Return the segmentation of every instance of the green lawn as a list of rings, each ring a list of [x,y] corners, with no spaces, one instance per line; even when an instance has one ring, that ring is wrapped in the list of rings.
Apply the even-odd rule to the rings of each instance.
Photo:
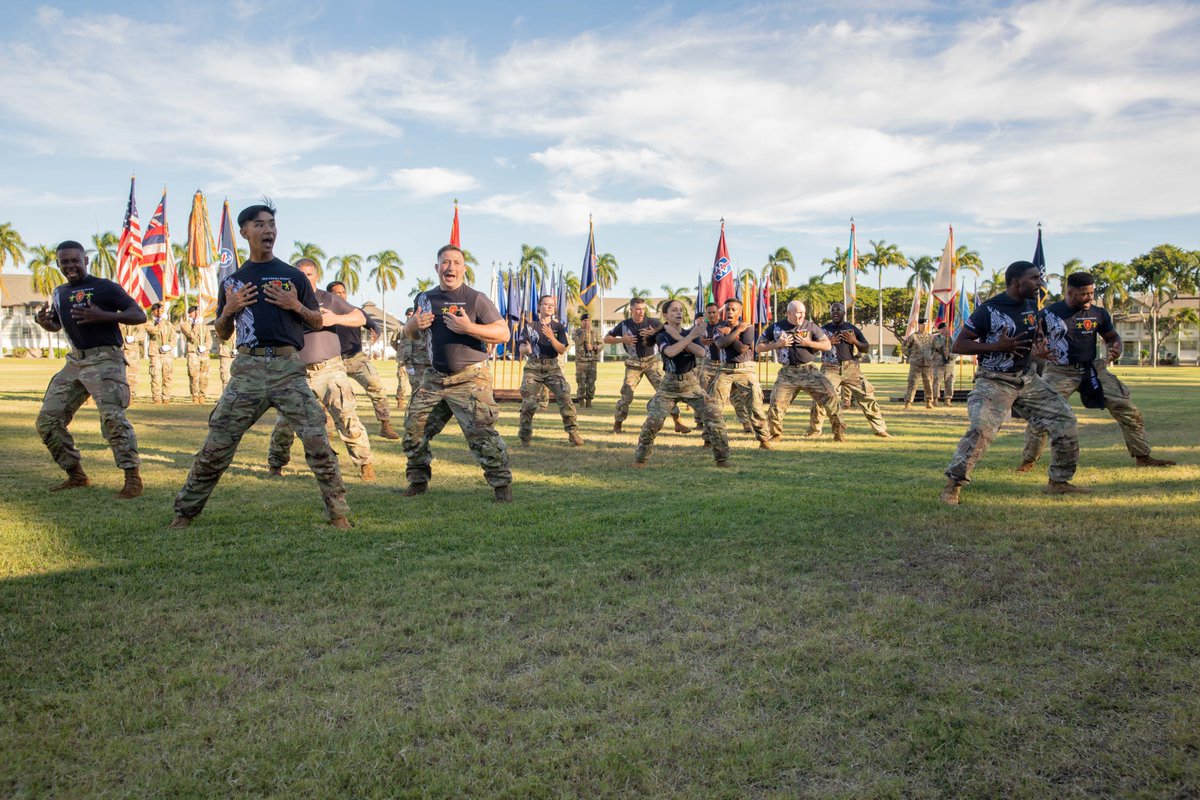
[[[73,427],[95,487],[54,496],[46,490],[62,478],[32,429],[42,390],[56,364],[0,360],[0,796],[9,797],[458,797],[1194,797],[1200,794],[1200,456],[1197,445],[1199,370],[1121,368],[1147,418],[1157,454],[1184,463],[1170,470],[1135,470],[1113,421],[1103,412],[1081,411],[1082,466],[1075,481],[1098,491],[1094,497],[1044,498],[1045,473],[1014,475],[1022,441],[1019,424],[1009,423],[954,509],[937,503],[941,473],[964,426],[965,408],[908,411],[883,403],[894,440],[872,438],[859,411],[849,413],[850,441],[801,440],[807,407],[792,410],[781,450],[764,453],[732,423],[733,470],[717,471],[696,435],[662,434],[648,469],[630,470],[642,401],[620,436],[610,433],[619,366],[603,366],[600,403],[579,413],[586,448],[570,448],[554,413],[538,416],[533,448],[516,447],[516,406],[504,405],[501,430],[512,446],[515,502],[498,508],[455,427],[435,441],[434,483],[425,497],[402,499],[404,459],[397,443],[374,438],[380,481],[347,480],[356,528],[340,533],[321,523],[319,494],[299,452],[283,481],[267,481],[265,459],[271,414],[248,435],[205,512],[187,532],[167,532],[172,500],[204,435],[208,407],[134,405],[148,492],[130,503],[113,498],[122,478],[99,434],[95,408],[82,409]],[[900,393],[902,368],[868,365],[881,397]],[[177,363],[175,392],[186,393],[186,370]]]

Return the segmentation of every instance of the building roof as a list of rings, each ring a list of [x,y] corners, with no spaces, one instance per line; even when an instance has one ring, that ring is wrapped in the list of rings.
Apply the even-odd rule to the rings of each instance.
[[[46,298],[32,290],[32,276],[23,274],[0,274],[0,306],[7,307],[33,305],[39,305],[46,302]]]

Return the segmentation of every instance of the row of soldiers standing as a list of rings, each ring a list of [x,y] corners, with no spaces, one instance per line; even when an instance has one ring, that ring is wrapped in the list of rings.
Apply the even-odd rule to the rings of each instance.
[[[131,399],[136,399],[142,359],[148,360],[151,395],[151,401],[156,404],[169,402],[173,377],[173,365],[178,337],[182,336],[184,341],[191,399],[193,404],[202,404],[208,401],[208,391],[211,354],[215,346],[220,359],[219,373],[222,387],[228,380],[230,368],[235,355],[232,343],[220,340],[200,317],[198,307],[192,306],[183,320],[174,324],[164,313],[162,303],[151,306],[148,322],[140,325],[121,325],[122,346],[127,365],[127,376]]]
[[[939,323],[936,333],[931,333],[926,318],[920,318],[918,330],[904,340],[902,350],[909,364],[909,370],[904,409],[909,409],[915,397],[918,380],[922,383],[926,408],[933,408],[937,402],[939,392],[943,392],[945,405],[951,406],[954,390],[954,357],[952,353],[953,337],[948,333],[946,323]]]

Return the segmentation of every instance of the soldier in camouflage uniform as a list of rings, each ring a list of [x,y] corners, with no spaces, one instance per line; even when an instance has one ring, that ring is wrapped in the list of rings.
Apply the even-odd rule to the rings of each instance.
[[[830,305],[831,321],[821,328],[831,341],[831,348],[823,353],[821,371],[841,397],[848,394],[851,404],[857,401],[875,436],[882,438],[891,438],[871,386],[862,374],[858,353],[867,351],[869,346],[861,330],[845,320],[845,305],[839,301]],[[814,400],[810,410],[810,434],[820,436],[823,417],[822,406]],[[843,402],[841,406],[845,408],[847,404]]]
[[[176,328],[166,316],[162,303],[156,303],[150,307],[151,319],[146,328],[148,354],[152,402],[166,404],[170,399],[176,336]]]
[[[600,338],[591,321],[588,311],[584,309],[581,313],[581,325],[571,334],[575,349],[575,357],[578,401],[584,408],[590,408],[595,395],[595,383],[602,345]]]
[[[634,298],[629,302],[630,317],[617,324],[603,339],[604,344],[620,344],[624,346],[626,354],[624,379],[616,405],[613,429],[613,433],[619,433],[634,398],[634,391],[644,376],[656,391],[663,374],[659,359],[655,352],[655,337],[661,326],[661,321],[646,316],[647,307],[644,298]],[[691,430],[681,422],[677,404],[671,411],[677,433],[687,433]]]
[[[397,410],[403,410],[420,380],[420,374],[412,374],[412,353],[415,342],[404,335],[403,326],[392,334],[391,344],[396,353],[395,357],[397,365],[397,387],[395,397]],[[407,309],[406,314],[406,321],[413,313],[413,309]]]
[[[714,303],[708,303],[705,310],[705,321],[696,323],[705,326],[698,341],[706,350],[706,355],[701,359],[697,369],[700,386],[705,393],[711,394],[722,363],[723,351],[714,344],[717,324],[720,318],[719,307]],[[730,388],[729,402],[734,408],[737,420],[741,423],[744,432],[752,433],[753,429],[750,421],[753,394],[745,385],[735,383]],[[696,426],[702,428],[704,424],[703,411],[696,411],[695,418]]]
[[[572,446],[579,446],[584,443],[578,431],[577,414],[571,398],[570,387],[562,372],[558,357],[567,350],[567,326],[552,318],[557,304],[554,296],[546,295],[539,298],[539,318],[518,336],[520,353],[527,357],[524,367],[521,388],[522,402],[519,418],[519,439],[524,446],[531,443],[533,417],[538,404],[538,397],[542,388],[552,392],[559,407],[564,429]]]
[[[185,341],[189,386],[193,405],[207,403],[207,391],[210,366],[211,334],[207,325],[199,316],[199,307],[191,306],[187,318],[180,322],[179,330]]]
[[[145,351],[146,336],[144,325],[129,325],[121,324],[120,328],[123,343],[122,347],[127,366],[126,373],[130,396],[130,402],[135,401],[137,394],[136,390],[139,378],[140,365]]]
[[[235,344],[232,339],[221,339],[217,337],[219,361],[219,375],[221,383],[223,389],[230,379],[232,365],[236,355]]]
[[[656,343],[662,360],[664,373],[654,396],[649,403],[647,417],[641,429],[635,454],[634,467],[641,467],[647,462],[655,439],[671,409],[681,402],[691,405],[704,424],[704,443],[711,447],[717,466],[728,467],[729,446],[723,416],[711,396],[701,388],[696,362],[707,351],[697,341],[707,333],[707,326],[700,320],[688,331],[682,330],[683,304],[678,300],[670,300],[662,308],[667,323],[656,335]]]
[[[304,342],[304,330],[321,331],[324,321],[314,292],[305,275],[272,255],[276,234],[274,210],[264,204],[243,209],[238,218],[241,233],[250,246],[250,259],[220,284],[216,326],[217,336],[228,340],[236,330],[238,354],[229,381],[209,418],[209,432],[175,500],[175,518],[169,527],[176,529],[187,528],[203,509],[222,474],[229,467],[243,434],[272,406],[287,419],[303,443],[306,459],[319,484],[328,523],[343,530],[350,527],[345,491],[336,454],[331,450],[324,426],[325,413],[310,388],[298,353]]]
[[[934,336],[931,349],[933,373],[934,400],[936,401],[938,392],[943,390],[945,406],[952,406],[954,386],[954,358],[951,350],[952,342],[946,323],[939,323],[937,334]]]
[[[341,344],[341,356],[347,375],[363,387],[368,395],[376,418],[380,425],[380,436],[397,441],[400,437],[391,425],[389,405],[378,374],[369,355],[362,346],[362,327],[338,325],[335,329]],[[373,343],[381,334],[381,327],[377,321],[368,316],[364,310],[358,309],[363,315],[366,329],[371,333]],[[346,302],[347,292],[344,283],[335,280],[326,286],[326,290]]]
[[[915,396],[918,376],[924,385],[925,408],[932,408],[935,397],[932,354],[934,335],[929,332],[926,318],[919,318],[919,329],[906,339],[903,344],[903,351],[909,362],[909,370],[905,404],[905,409],[909,409]]]
[[[500,412],[494,397],[487,362],[487,345],[508,342],[510,335],[508,325],[488,298],[466,285],[462,250],[449,244],[439,250],[437,268],[439,288],[417,295],[415,312],[405,324],[404,333],[412,340],[427,336],[430,365],[424,369],[421,382],[410,401],[405,420],[403,447],[408,458],[407,473],[409,484],[403,495],[410,497],[426,493],[432,475],[430,437],[427,427],[432,415],[451,413],[457,419],[473,455],[481,467],[498,503],[512,502],[511,475],[506,445],[494,428]]]
[[[844,441],[845,427],[841,417],[841,408],[834,385],[821,371],[821,354],[831,349],[830,337],[814,322],[806,318],[807,312],[805,304],[798,299],[788,303],[785,319],[772,324],[764,331],[755,347],[758,352],[774,351],[781,366],[773,386],[767,419],[767,427],[772,443],[782,438],[784,417],[795,396],[801,391],[808,393],[814,402],[822,407],[831,419],[834,441]],[[814,431],[810,424],[810,434]]]
[[[755,365],[756,342],[754,331],[748,320],[743,320],[741,316],[743,308],[742,302],[736,298],[729,298],[725,303],[725,319],[717,326],[715,344],[722,349],[721,366],[708,394],[719,413],[723,413],[724,407],[730,396],[732,388],[740,385],[751,393],[751,414],[750,421],[752,432],[758,440],[761,449],[772,449],[767,420],[763,405],[762,392]]]
[[[970,481],[973,469],[1014,409],[1038,428],[1049,432],[1052,444],[1052,460],[1046,494],[1084,493],[1090,491],[1069,483],[1076,470],[1079,450],[1075,417],[1068,403],[1032,370],[1030,355],[1038,317],[1035,301],[1040,283],[1040,271],[1028,261],[1017,261],[1006,269],[1006,291],[980,305],[966,322],[953,347],[953,353],[980,357],[974,388],[967,399],[969,426],[945,471],[947,482],[940,495],[940,501],[950,505],[959,505],[961,487]]]
[[[140,463],[135,433],[124,412],[130,401],[120,325],[140,326],[146,315],[118,284],[87,274],[88,259],[81,244],[65,240],[56,250],[58,267],[68,282],[54,289],[52,304],[40,309],[34,317],[38,325],[49,332],[65,332],[73,348],[67,355],[65,366],[51,379],[37,417],[36,429],[58,466],[68,474],[66,480],[51,491],[59,491],[88,486],[90,482],[81,465],[81,456],[67,427],[87,397],[95,398],[103,435],[113,452],[116,465],[125,471],[125,484],[116,497],[127,500],[144,493],[139,471]]]

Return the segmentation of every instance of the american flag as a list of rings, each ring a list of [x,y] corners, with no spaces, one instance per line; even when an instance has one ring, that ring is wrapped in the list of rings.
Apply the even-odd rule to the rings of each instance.
[[[165,216],[166,188],[148,225],[142,241],[142,266],[148,288],[148,293],[155,302],[173,299],[180,295],[177,265],[170,244],[169,232]]]
[[[131,176],[131,185],[128,203],[118,247],[116,281],[143,309],[153,303],[148,295],[144,274],[141,269],[142,255],[142,239],[135,198],[135,180]]]

